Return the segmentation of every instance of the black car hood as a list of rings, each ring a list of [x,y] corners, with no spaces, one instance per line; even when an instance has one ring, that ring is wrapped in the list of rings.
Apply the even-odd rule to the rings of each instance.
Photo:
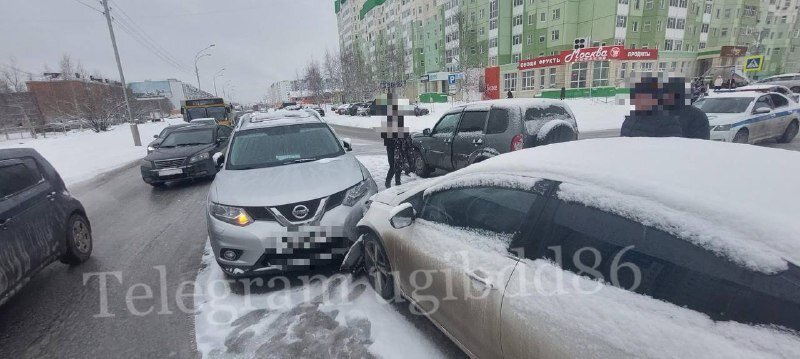
[[[164,148],[157,148],[143,159],[151,161],[160,160],[189,157],[199,153],[209,151],[216,146],[213,144],[206,144],[202,145],[188,146]]]

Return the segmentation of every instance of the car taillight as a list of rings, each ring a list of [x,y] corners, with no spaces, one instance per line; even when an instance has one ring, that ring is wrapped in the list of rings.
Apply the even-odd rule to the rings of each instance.
[[[523,134],[518,134],[512,138],[510,149],[512,151],[520,150],[524,148],[523,138]]]

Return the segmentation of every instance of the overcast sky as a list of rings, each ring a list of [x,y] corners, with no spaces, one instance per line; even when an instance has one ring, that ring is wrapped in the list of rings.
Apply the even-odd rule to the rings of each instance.
[[[176,78],[196,85],[194,70],[194,55],[201,49],[211,44],[217,45],[209,52],[213,54],[198,61],[202,89],[213,93],[212,75],[223,67],[224,77],[217,78],[217,87],[221,96],[223,83],[234,89],[235,100],[246,102],[263,99],[270,84],[276,81],[295,78],[295,70],[300,71],[310,58],[322,59],[326,49],[333,51],[338,49],[337,25],[332,0],[109,0],[115,20],[124,22],[114,26],[127,82]],[[106,77],[118,78],[105,17],[91,8],[103,9],[99,0],[4,0],[0,14],[0,64],[8,64],[10,56],[14,56],[20,69],[41,74],[46,63],[56,72],[61,54],[68,53],[75,60],[79,60],[90,73],[97,70]],[[178,68],[159,58],[123,29],[126,21],[131,26],[129,19],[182,67]]]

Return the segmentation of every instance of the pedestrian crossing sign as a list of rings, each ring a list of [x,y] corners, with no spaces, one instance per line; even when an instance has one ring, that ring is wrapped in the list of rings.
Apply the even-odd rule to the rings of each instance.
[[[745,66],[744,71],[761,71],[763,67],[764,59],[764,55],[753,56],[745,57]]]

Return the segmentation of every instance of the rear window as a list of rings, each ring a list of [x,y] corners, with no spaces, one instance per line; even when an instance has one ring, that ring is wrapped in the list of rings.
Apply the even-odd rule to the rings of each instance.
[[[552,105],[542,108],[528,108],[525,113],[525,117],[524,118],[526,122],[531,121],[539,121],[543,120],[547,121],[556,120],[570,120],[571,116],[567,110],[559,106]]]
[[[22,158],[24,159],[0,162],[0,198],[5,198],[25,190],[39,183],[43,178],[35,162],[32,158]]]

